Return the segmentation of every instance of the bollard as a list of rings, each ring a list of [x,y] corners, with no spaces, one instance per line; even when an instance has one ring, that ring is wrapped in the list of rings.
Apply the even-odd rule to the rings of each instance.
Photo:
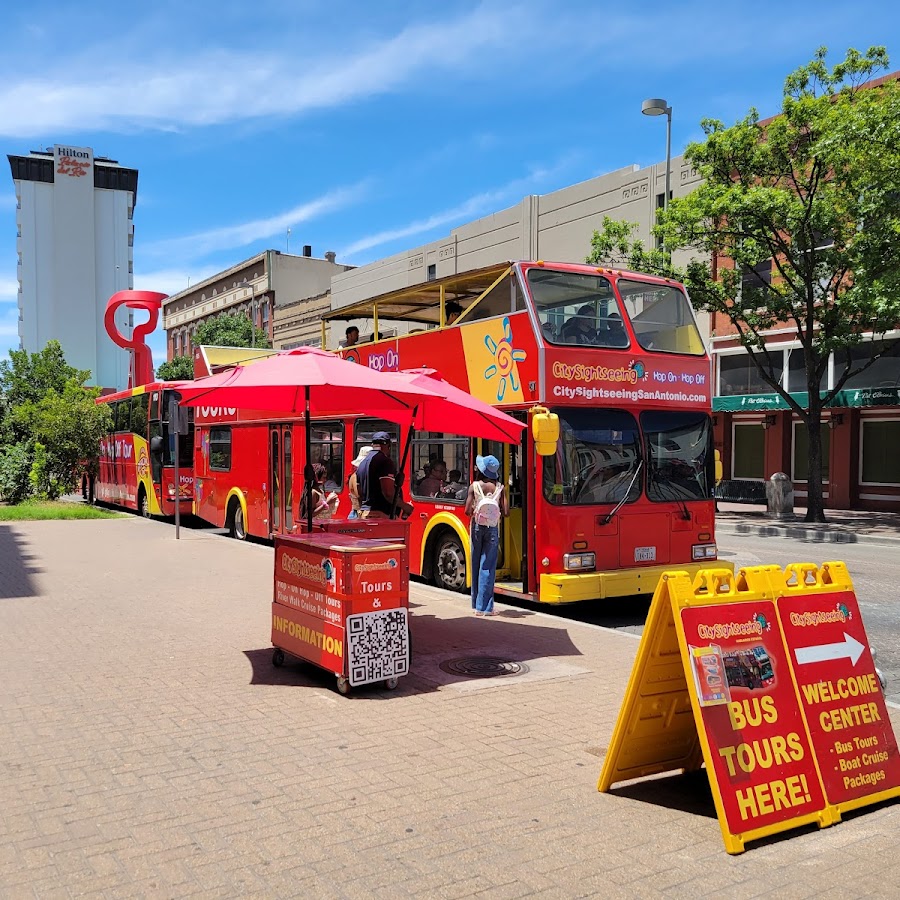
[[[785,473],[778,472],[773,474],[766,484],[767,516],[778,519],[792,519],[794,496],[793,485],[790,479]]]

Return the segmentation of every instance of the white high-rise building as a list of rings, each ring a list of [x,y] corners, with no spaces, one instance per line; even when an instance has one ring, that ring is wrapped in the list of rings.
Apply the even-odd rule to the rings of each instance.
[[[94,158],[92,149],[56,145],[52,151],[33,151],[27,156],[8,155],[17,199],[17,223],[19,334],[21,348],[33,353],[41,350],[50,339],[60,341],[69,365],[92,371],[92,384],[111,389],[123,389],[128,383],[130,354],[113,343],[103,326],[106,303],[113,293],[133,286],[133,211],[136,200],[138,172],[107,158]],[[130,314],[121,307],[116,319],[120,333],[131,336]]]

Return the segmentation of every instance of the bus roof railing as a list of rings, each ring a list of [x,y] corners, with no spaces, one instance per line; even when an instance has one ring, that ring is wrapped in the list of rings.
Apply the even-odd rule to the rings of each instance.
[[[331,311],[323,316],[323,321],[347,321],[359,318],[371,318],[376,305],[378,320],[401,320],[436,325],[441,325],[442,298],[445,304],[454,302],[464,310],[468,307],[510,269],[512,262],[504,262],[403,288],[353,303]]]

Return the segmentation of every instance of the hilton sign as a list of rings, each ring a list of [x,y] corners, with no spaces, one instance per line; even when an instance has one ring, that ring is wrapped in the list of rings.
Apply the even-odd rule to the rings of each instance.
[[[53,149],[56,162],[56,174],[74,177],[81,177],[87,174],[92,166],[92,151],[88,148],[77,148],[63,147],[58,145]]]

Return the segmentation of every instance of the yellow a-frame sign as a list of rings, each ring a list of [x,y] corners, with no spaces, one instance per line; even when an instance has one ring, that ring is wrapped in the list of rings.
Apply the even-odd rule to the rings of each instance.
[[[809,709],[812,691],[841,691],[840,686],[810,688],[807,676],[802,699],[794,668],[827,652],[843,652],[835,644],[815,645],[812,628],[791,639],[811,645],[798,649],[786,643],[781,623],[790,608],[790,623],[832,623],[834,615],[821,613],[823,598],[852,597],[852,585],[843,563],[826,563],[821,571],[811,564],[790,565],[784,574],[777,565],[742,569],[736,576],[727,569],[703,570],[693,579],[685,572],[665,573],[654,595],[635,664],[597,787],[604,792],[618,782],[675,770],[696,771],[705,763],[726,849],[731,853],[743,852],[745,842],[810,823],[823,827],[839,821],[841,808],[851,808],[826,795],[816,749],[824,744],[812,740],[802,700]],[[883,753],[858,756],[883,781],[870,797],[854,800],[854,806],[900,794],[895,782],[897,747],[889,722],[867,723]],[[851,714],[826,708],[820,714],[822,728],[852,726]],[[848,707],[856,716],[876,716],[882,697]],[[868,674],[857,674],[850,688],[856,691],[871,683]],[[838,778],[833,773],[825,785],[835,786]],[[806,597],[813,612],[801,612]],[[839,616],[848,613],[848,604],[840,604]],[[844,766],[856,759],[848,750]],[[784,599],[785,613],[777,606]]]

